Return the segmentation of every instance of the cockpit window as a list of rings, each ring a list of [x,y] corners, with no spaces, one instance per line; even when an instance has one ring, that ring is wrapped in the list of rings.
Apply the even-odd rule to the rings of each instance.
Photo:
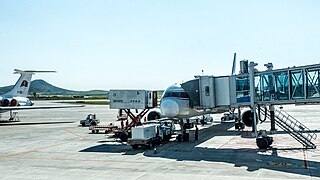
[[[165,98],[166,97],[170,97],[185,98],[189,98],[188,94],[185,92],[164,92],[166,93],[162,96]]]

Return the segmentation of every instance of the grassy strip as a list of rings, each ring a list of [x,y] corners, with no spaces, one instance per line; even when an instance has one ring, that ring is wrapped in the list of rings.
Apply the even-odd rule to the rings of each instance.
[[[80,101],[70,101],[72,102],[68,101],[66,102],[61,102],[61,103],[76,104],[92,105],[109,105],[110,103],[106,101],[84,101],[78,100]]]

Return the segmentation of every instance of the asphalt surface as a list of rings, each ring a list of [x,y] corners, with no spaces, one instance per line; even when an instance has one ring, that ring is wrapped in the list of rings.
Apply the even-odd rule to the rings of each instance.
[[[295,140],[278,127],[277,133],[273,135],[274,141],[271,148],[264,150],[259,150],[256,145],[255,138],[251,138],[251,129],[247,128],[243,131],[234,131],[234,121],[220,123],[221,114],[212,115],[214,123],[199,127],[199,141],[194,141],[194,129],[190,131],[190,142],[178,142],[173,138],[167,143],[156,147],[156,152],[152,149],[141,149],[133,150],[130,146],[107,134],[92,134],[87,127],[81,127],[79,121],[84,118],[90,113],[95,113],[102,124],[114,123],[120,125],[116,118],[117,110],[111,110],[105,105],[87,105],[83,108],[18,111],[20,122],[0,123],[0,179],[141,179],[320,179],[320,149],[305,149]],[[285,106],[284,110],[306,125],[313,132],[320,136],[319,106]],[[258,125],[258,129],[270,130],[270,120]],[[39,101],[35,105],[56,105],[51,103]],[[320,148],[320,142],[319,138],[313,141]],[[4,120],[8,114],[2,114]]]

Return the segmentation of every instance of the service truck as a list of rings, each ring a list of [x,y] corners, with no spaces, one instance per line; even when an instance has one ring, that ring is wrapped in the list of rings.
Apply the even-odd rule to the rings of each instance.
[[[131,145],[134,150],[140,146],[148,147],[150,148],[157,144],[160,144],[161,142],[161,137],[159,134],[159,125],[155,124],[146,124],[148,125],[144,125],[133,127],[131,131],[132,135],[132,138],[129,138],[127,142],[127,143]]]
[[[148,124],[142,124],[144,125],[134,127],[131,129],[132,137],[127,140],[127,143],[131,145],[134,150],[140,146],[150,148],[161,143],[163,143],[168,142],[173,134],[175,129],[172,121],[166,120],[168,121],[158,121],[153,123],[148,121]]]

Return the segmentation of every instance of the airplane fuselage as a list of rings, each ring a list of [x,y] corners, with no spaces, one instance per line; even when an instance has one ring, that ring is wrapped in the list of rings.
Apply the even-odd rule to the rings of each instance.
[[[161,114],[163,117],[180,118],[187,118],[199,115],[201,113],[200,112],[196,110],[191,108],[190,103],[190,99],[188,95],[182,87],[176,85],[172,85],[166,89],[161,99],[160,104],[160,108]]]

